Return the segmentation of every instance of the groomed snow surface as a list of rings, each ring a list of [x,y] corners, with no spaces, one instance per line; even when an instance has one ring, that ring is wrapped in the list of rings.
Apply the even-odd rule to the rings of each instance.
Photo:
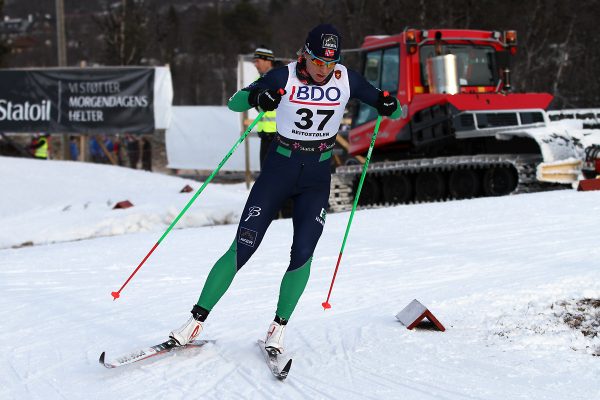
[[[289,261],[291,220],[275,220],[256,254],[238,274],[230,289],[213,311],[201,337],[218,340],[202,348],[185,350],[109,371],[97,363],[102,350],[109,358],[165,340],[169,331],[186,321],[211,267],[232,242],[247,192],[244,185],[209,184],[176,228],[167,237],[115,302],[109,293],[118,289],[194,193],[178,193],[187,183],[198,189],[198,182],[122,168],[66,162],[0,158],[0,294],[0,399],[597,399],[600,394],[600,339],[598,335],[599,309],[593,306],[600,295],[600,192],[561,191],[474,200],[402,206],[356,212],[331,299],[332,309],[325,311],[320,304],[325,300],[350,213],[330,214],[314,256],[311,279],[286,331],[286,352],[295,358],[289,378],[283,383],[272,378],[255,343],[264,336],[275,311],[280,281]],[[428,307],[447,329],[445,333],[423,329],[407,330],[394,316],[415,298]],[[116,202],[128,199],[136,206],[125,210],[111,210]],[[586,310],[578,326],[568,314]]]

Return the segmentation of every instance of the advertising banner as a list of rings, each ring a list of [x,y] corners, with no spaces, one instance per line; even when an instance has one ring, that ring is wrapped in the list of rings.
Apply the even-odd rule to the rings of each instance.
[[[27,132],[98,134],[129,133],[150,133],[159,128],[167,128],[156,126],[155,113],[157,107],[155,89],[155,68],[116,67],[114,68],[75,68],[0,70],[0,132]],[[164,108],[169,109],[166,114],[170,117],[170,105],[172,100],[172,89],[169,74],[160,73],[162,77],[170,82],[160,82],[161,86],[166,87],[166,98],[159,101],[166,106],[161,108],[161,120],[170,120],[165,116]]]

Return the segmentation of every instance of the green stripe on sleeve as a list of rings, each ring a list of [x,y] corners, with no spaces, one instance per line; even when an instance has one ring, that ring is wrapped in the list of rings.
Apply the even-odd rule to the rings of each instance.
[[[243,112],[253,107],[249,103],[249,98],[250,92],[244,90],[240,90],[231,97],[228,102],[228,108],[233,111],[238,112]]]
[[[391,119],[397,119],[402,116],[402,106],[398,100],[396,98],[397,108],[389,117]]]

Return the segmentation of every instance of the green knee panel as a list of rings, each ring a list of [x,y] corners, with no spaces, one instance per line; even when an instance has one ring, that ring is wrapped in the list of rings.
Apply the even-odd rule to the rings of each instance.
[[[207,278],[197,304],[207,310],[210,311],[228,289],[237,271],[237,259],[236,242],[234,241],[226,253],[214,265]]]
[[[210,271],[203,288],[197,304],[210,312],[227,290],[231,284],[237,271],[237,261],[236,242],[234,241],[228,250],[217,262]],[[288,321],[293,312],[306,286],[310,275],[311,257],[304,265],[293,271],[286,272],[281,283],[276,315]]]
[[[285,273],[281,283],[279,297],[276,314],[279,318],[289,320],[305,288],[309,278],[312,259],[312,256],[306,263],[299,268]]]

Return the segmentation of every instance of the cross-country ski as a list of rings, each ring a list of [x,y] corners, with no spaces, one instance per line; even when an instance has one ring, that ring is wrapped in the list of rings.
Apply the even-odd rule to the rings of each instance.
[[[189,349],[201,347],[208,343],[214,342],[214,340],[196,340],[189,343],[184,346],[178,346],[173,338],[157,345],[139,349],[117,357],[107,360],[106,357],[106,352],[102,352],[99,359],[99,363],[107,368],[115,368],[141,361],[156,356],[174,351],[179,351],[185,349]]]

